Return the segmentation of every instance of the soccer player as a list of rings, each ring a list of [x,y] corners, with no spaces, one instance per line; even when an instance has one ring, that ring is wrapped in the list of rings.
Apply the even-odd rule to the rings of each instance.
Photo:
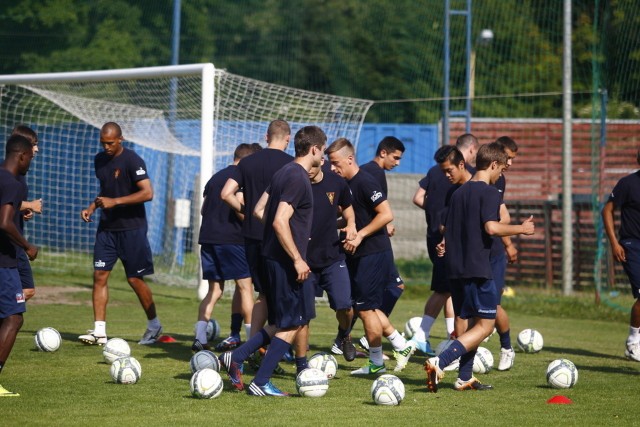
[[[18,263],[18,268],[22,284],[25,301],[27,301],[35,295],[35,284],[31,267],[28,257],[20,246],[16,247]],[[20,206],[20,210],[22,214],[20,218],[20,231],[24,236],[24,221],[30,221],[34,216],[34,214],[42,214],[42,199],[37,199],[30,201],[26,200],[28,197],[28,188],[25,176],[18,174],[17,179],[25,186],[24,193],[25,199]],[[28,139],[32,146],[32,150],[35,157],[38,152],[38,137],[35,131],[25,125],[16,125],[12,131],[12,135],[19,135]]]
[[[394,219],[391,209],[381,186],[371,175],[360,169],[355,160],[355,152],[351,142],[344,138],[338,138],[327,149],[332,170],[346,179],[353,197],[353,205],[356,217],[357,233],[353,239],[345,241],[343,246],[347,255],[347,265],[351,279],[351,287],[354,309],[363,323],[369,347],[369,363],[360,369],[352,371],[351,375],[378,374],[386,371],[383,359],[381,339],[383,335],[390,341],[395,351],[396,364],[395,371],[402,371],[415,350],[415,343],[406,341],[393,326],[381,308],[384,290],[387,284],[393,259],[390,240],[385,226]]]
[[[332,347],[334,354],[338,349],[347,361],[353,361],[356,356],[356,350],[351,341],[350,333],[353,316],[353,312],[351,300],[351,286],[344,253],[341,247],[340,237],[336,231],[337,219],[340,212],[345,223],[343,228],[346,233],[346,240],[352,239],[356,234],[355,214],[352,205],[350,190],[344,179],[332,172],[329,167],[315,166],[310,169],[310,175],[314,200],[311,236],[307,253],[307,262],[311,270],[308,280],[314,288],[326,291],[329,299],[330,307],[335,311],[338,322],[338,333]]]
[[[621,263],[628,277],[633,297],[636,299],[631,309],[629,332],[626,342],[625,356],[631,360],[640,361],[640,191],[640,170],[620,179],[613,189],[606,204],[601,211],[606,233],[610,243],[613,256],[616,261]],[[614,212],[616,208],[620,208],[620,217],[619,238],[616,237],[614,225]],[[640,165],[640,147],[637,152],[636,162]]]
[[[114,122],[108,122],[100,129],[100,142],[104,151],[96,154],[94,163],[96,176],[101,184],[99,193],[86,209],[81,211],[82,221],[90,222],[96,209],[101,208],[100,222],[97,229],[94,250],[93,294],[94,328],[79,336],[79,340],[90,345],[103,345],[107,342],[106,321],[106,309],[108,301],[108,279],[111,271],[118,259],[122,261],[129,284],[136,294],[147,317],[147,327],[139,343],[143,345],[154,344],[162,332],[162,326],[156,314],[156,309],[151,289],[144,280],[145,275],[153,274],[154,270],[152,255],[147,236],[147,223],[144,203],[153,199],[153,189],[143,159],[132,150],[126,148],[121,144],[124,140],[120,126]]]
[[[219,195],[228,178],[232,176],[240,160],[262,148],[258,144],[254,146],[244,143],[235,148],[233,164],[213,175],[205,186],[201,213],[202,219],[198,242],[201,246],[201,262],[203,273],[203,279],[208,280],[209,286],[208,292],[199,305],[198,318],[192,350],[197,351],[205,349],[210,350],[207,339],[206,330],[213,308],[223,293],[225,280],[235,280],[236,286],[235,292],[240,294],[239,300],[253,300],[253,292],[251,285],[251,279],[245,253],[244,242],[241,233],[242,219],[220,199]],[[231,335],[221,343],[224,349],[235,348],[240,342],[241,323],[245,319],[245,324],[250,323],[251,310],[248,306],[246,312],[232,313]]]
[[[444,259],[437,256],[436,247],[442,240],[440,215],[445,206],[446,197],[453,185],[444,173],[438,160],[441,156],[442,161],[446,160],[450,153],[446,146],[436,152],[434,158],[437,164],[430,169],[425,177],[420,180],[418,189],[413,198],[414,204],[424,210],[427,224],[426,242],[428,255],[432,263],[432,274],[431,287],[432,293],[425,304],[424,313],[420,329],[415,332],[412,340],[416,341],[417,348],[430,357],[435,355],[429,340],[431,328],[443,307],[445,307],[445,321],[448,335],[454,334],[454,317],[453,309],[450,305],[450,287],[445,271]],[[466,168],[472,175],[475,171],[475,161],[479,143],[475,136],[471,134],[462,134],[456,141],[456,147],[463,157]]]
[[[37,257],[38,249],[24,238],[19,230],[20,214],[20,207],[25,198],[25,187],[17,177],[26,174],[34,155],[31,143],[27,138],[19,135],[11,135],[6,143],[4,164],[0,167],[0,374],[3,369],[14,345],[17,334],[23,324],[23,314],[26,309],[15,248],[19,247],[24,250],[29,260],[33,260]],[[0,397],[18,397],[19,393],[11,392],[0,385]]]
[[[518,252],[508,235],[500,238],[494,237],[490,255],[493,277],[495,282],[498,299],[495,327],[499,337],[501,346],[499,363],[497,369],[501,371],[509,370],[513,366],[515,358],[515,352],[511,344],[510,331],[510,324],[508,315],[501,304],[501,300],[505,283],[506,267],[507,263],[516,263]],[[516,142],[508,136],[503,136],[496,139],[496,144],[503,148],[508,157],[507,164],[504,171],[506,172],[510,167],[514,158],[516,157],[518,148]],[[503,172],[495,185],[499,192],[501,197],[500,214],[500,222],[510,224],[510,214],[504,202],[504,196],[506,188],[506,180]]]
[[[269,124],[266,135],[267,148],[259,151],[243,159],[234,172],[233,176],[229,177],[220,194],[221,198],[236,212],[244,215],[242,226],[242,234],[244,238],[246,255],[254,288],[258,295],[253,306],[251,318],[251,336],[263,327],[267,319],[266,296],[263,291],[263,284],[265,277],[262,253],[263,225],[252,213],[256,204],[269,184],[274,174],[286,164],[293,160],[292,156],[284,152],[290,140],[290,128],[288,122],[281,120],[274,120]],[[245,204],[240,203],[236,194],[242,188]]]
[[[405,150],[404,144],[397,138],[391,136],[387,136],[382,139],[378,145],[375,156],[373,160],[361,166],[361,169],[372,175],[379,183],[388,201],[388,187],[385,172],[391,170],[399,165]],[[399,274],[392,255],[392,263],[390,267],[390,276],[383,295],[383,302],[380,309],[388,318],[404,290],[404,282]],[[395,233],[395,226],[391,223],[387,223],[386,228],[389,236],[392,237]]]
[[[256,396],[271,396],[284,397],[290,395],[278,389],[270,380],[275,368],[299,332],[308,327],[309,321],[315,317],[315,294],[311,286],[304,286],[311,271],[306,261],[313,216],[313,195],[308,174],[311,167],[320,165],[326,143],[326,134],[317,126],[306,126],[297,132],[294,139],[296,158],[273,176],[269,189],[269,198],[264,215],[263,253],[267,276],[263,290],[267,297],[269,324],[259,331],[250,339],[232,352],[220,354],[220,362],[227,371],[233,386],[238,390],[243,390],[241,364],[257,349],[269,343],[269,347],[254,379],[248,387],[248,394]]]
[[[451,283],[452,300],[456,316],[463,320],[456,325],[457,339],[437,357],[429,358],[425,364],[427,375],[427,386],[430,392],[437,392],[439,382],[444,376],[444,368],[454,360],[460,358],[459,376],[454,385],[455,390],[490,390],[491,386],[482,384],[472,375],[473,361],[478,345],[493,331],[497,307],[497,294],[491,271],[490,252],[493,240],[491,236],[504,236],[522,234],[531,235],[534,231],[533,217],[529,217],[520,226],[500,223],[499,213],[501,200],[498,190],[493,186],[506,166],[508,158],[503,148],[494,143],[479,147],[476,162],[477,170],[473,178],[454,192],[451,197],[444,226],[444,242],[439,249],[441,254],[446,247],[445,260],[447,275]],[[473,325],[467,329],[465,320],[473,319]]]

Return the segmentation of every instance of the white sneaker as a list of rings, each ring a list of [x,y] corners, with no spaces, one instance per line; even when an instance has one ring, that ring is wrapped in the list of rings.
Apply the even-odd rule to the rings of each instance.
[[[397,362],[397,363],[394,369],[395,372],[399,372],[403,370],[406,366],[410,358],[415,352],[417,347],[416,342],[412,341],[407,341],[406,347],[402,350],[398,351],[394,351],[393,355]]]
[[[625,355],[628,359],[640,362],[640,342],[634,342],[632,343],[628,343],[626,344]]]
[[[156,330],[146,329],[141,339],[138,343],[138,344],[145,345],[154,344],[164,329],[161,327]]]
[[[442,370],[446,371],[455,371],[459,369],[460,359],[461,358],[457,358]]]
[[[512,348],[510,349],[501,348],[500,353],[500,357],[499,364],[497,369],[500,371],[504,371],[508,370],[513,367],[515,356],[515,352]]]
[[[81,335],[77,338],[81,341],[86,344],[91,345],[96,345],[101,346],[105,345],[107,341],[107,337],[105,336],[99,336],[95,335],[93,330],[89,330],[88,329],[87,334]]]

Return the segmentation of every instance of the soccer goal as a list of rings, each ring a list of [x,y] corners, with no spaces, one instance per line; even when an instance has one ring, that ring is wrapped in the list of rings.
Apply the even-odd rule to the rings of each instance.
[[[258,81],[216,69],[212,64],[186,65],[117,70],[0,76],[0,133],[5,141],[15,124],[21,123],[32,127],[39,134],[40,150],[27,177],[31,198],[43,198],[44,212],[26,225],[26,235],[42,249],[33,267],[36,273],[76,271],[92,272],[92,252],[97,223],[83,223],[79,214],[97,194],[98,186],[93,167],[93,158],[100,149],[99,130],[104,123],[114,121],[121,125],[127,146],[140,154],[146,162],[154,189],[154,200],[146,205],[149,225],[149,238],[154,256],[156,273],[153,279],[166,284],[197,286],[199,261],[197,240],[202,190],[211,175],[231,163],[235,147],[240,143],[263,143],[268,123],[275,118],[288,120],[294,133],[304,125],[318,125],[327,133],[329,141],[342,135],[357,144],[361,127],[372,101],[322,94]]]

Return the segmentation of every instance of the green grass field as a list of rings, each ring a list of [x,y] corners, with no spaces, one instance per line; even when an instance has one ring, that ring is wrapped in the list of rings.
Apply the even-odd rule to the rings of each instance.
[[[546,347],[538,354],[517,354],[515,367],[509,372],[493,371],[479,379],[494,386],[496,390],[484,392],[456,392],[452,386],[456,373],[448,373],[436,395],[425,392],[424,356],[414,356],[400,376],[406,386],[406,398],[399,407],[374,406],[369,391],[373,378],[349,377],[349,371],[363,365],[364,358],[348,363],[340,356],[338,378],[331,380],[327,395],[319,399],[296,398],[285,399],[252,397],[226,389],[218,399],[200,400],[191,397],[189,391],[191,344],[198,303],[195,290],[153,284],[158,311],[166,332],[178,342],[145,347],[135,344],[147,325],[136,298],[121,276],[114,273],[111,285],[108,325],[109,336],[126,338],[143,369],[142,379],[136,385],[116,385],[111,379],[108,365],[103,362],[101,348],[86,346],[76,341],[77,336],[93,325],[92,318],[90,277],[40,277],[40,302],[29,304],[23,328],[0,380],[0,384],[22,395],[17,398],[0,399],[1,425],[11,426],[32,425],[192,425],[218,422],[237,425],[425,425],[429,424],[484,425],[599,425],[606,423],[629,426],[638,422],[630,404],[635,397],[640,364],[626,360],[622,353],[627,331],[627,310],[633,300],[622,295],[599,306],[594,306],[592,294],[566,298],[533,290],[517,289],[516,297],[503,301],[511,317],[514,345],[517,332],[525,328],[536,328],[543,334]],[[547,363],[561,357],[571,359],[579,368],[579,381],[572,390],[555,390],[546,385],[545,375]],[[311,352],[327,350],[335,333],[334,314],[327,306],[318,306],[318,317],[311,325]],[[401,331],[407,318],[420,315],[427,293],[424,286],[411,285],[398,304],[391,319]],[[62,333],[63,343],[58,352],[46,353],[35,351],[33,337],[38,328],[53,326]],[[295,392],[295,367],[286,363],[286,375],[274,375],[273,382],[286,391]],[[226,335],[228,331],[230,303],[229,299],[221,301],[214,314]],[[548,405],[546,400],[559,393],[573,399],[573,405]],[[432,340],[434,347],[444,336],[444,322],[438,319]],[[499,343],[496,336],[485,346],[491,350],[497,362]],[[244,382],[251,381],[252,371],[247,367]],[[61,295],[61,286],[71,291]],[[391,349],[385,341],[386,353]]]

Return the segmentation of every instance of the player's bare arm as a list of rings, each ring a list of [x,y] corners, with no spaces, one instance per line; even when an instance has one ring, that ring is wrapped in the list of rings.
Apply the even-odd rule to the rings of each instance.
[[[92,216],[96,209],[96,206],[94,202],[91,202],[89,206],[85,209],[81,211],[81,217],[84,222],[92,222],[91,216]]]
[[[415,205],[421,209],[424,209],[424,205],[426,194],[426,190],[421,187],[419,187],[416,191],[414,195],[412,200],[414,204]]]
[[[269,198],[269,193],[265,191],[261,196],[256,205],[253,212],[254,217],[261,221],[260,222],[264,223],[264,215]]]
[[[353,240],[345,242],[344,247],[345,251],[352,254],[356,251],[357,247],[361,244],[363,239],[384,227],[393,220],[393,214],[391,210],[389,202],[385,200],[374,208],[376,215],[369,224],[357,232],[356,236]]]
[[[509,263],[513,263],[517,262],[518,258],[518,253],[517,249],[511,240],[510,236],[502,236],[501,239],[506,251],[507,258]],[[504,203],[500,204],[500,222],[506,224],[510,224],[510,215],[508,209]]]
[[[119,206],[134,205],[153,200],[153,191],[150,179],[145,179],[135,183],[138,188],[138,191],[123,197],[113,198],[98,196],[94,201],[96,207],[104,209],[111,209]]]
[[[355,239],[357,234],[357,230],[355,220],[355,212],[352,206],[342,209],[342,217],[344,224],[339,230],[346,233],[345,241],[351,241]]]
[[[309,277],[310,270],[305,260],[301,256],[294,242],[289,223],[289,221],[293,215],[295,209],[288,202],[280,202],[276,211],[273,223],[273,228],[282,247],[290,258],[292,259],[297,273],[297,281],[301,283]]]
[[[535,231],[535,226],[533,220],[533,216],[529,216],[523,223],[519,225],[503,224],[497,221],[488,221],[484,224],[485,230],[489,235],[494,236],[511,236],[521,234],[528,235],[532,235]]]
[[[25,250],[29,260],[35,260],[38,253],[38,248],[27,241],[22,235],[15,225],[13,220],[15,212],[13,205],[9,204],[4,204],[0,209],[0,231],[2,232],[14,243]]]
[[[240,203],[236,195],[240,188],[239,183],[232,178],[229,178],[225,184],[221,192],[220,196],[223,201],[233,210],[238,213],[244,214],[244,205]]]
[[[612,201],[608,201],[603,208],[601,213],[605,229],[606,234],[608,238],[612,249],[612,253],[616,261],[621,262],[626,262],[626,254],[624,249],[619,243],[615,232],[614,223],[614,212],[615,206]]]

